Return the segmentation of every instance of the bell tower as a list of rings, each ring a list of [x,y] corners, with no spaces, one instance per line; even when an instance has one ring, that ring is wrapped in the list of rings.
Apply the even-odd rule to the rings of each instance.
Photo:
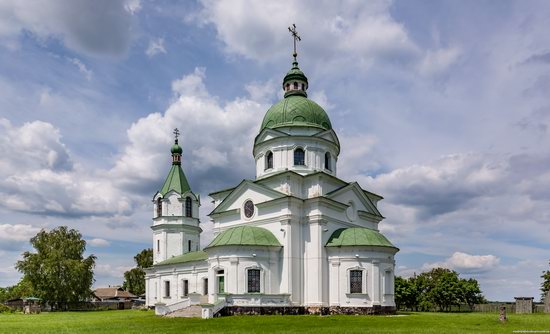
[[[200,197],[194,194],[191,189],[181,166],[181,159],[183,151],[178,142],[179,130],[174,129],[175,140],[171,149],[172,161],[172,165],[167,177],[162,187],[153,197],[153,223],[151,227],[153,231],[153,263],[155,264],[169,259],[172,257],[199,250],[201,229],[199,217]]]

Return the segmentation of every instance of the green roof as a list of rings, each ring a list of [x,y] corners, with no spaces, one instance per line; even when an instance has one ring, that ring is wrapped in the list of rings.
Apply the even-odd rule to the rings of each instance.
[[[209,244],[207,248],[222,246],[281,246],[281,245],[275,236],[268,230],[264,228],[252,226],[240,226],[236,227],[230,228],[222,232]]]
[[[177,142],[171,147],[171,153],[174,154],[179,154],[181,155],[183,151],[182,149]]]
[[[335,231],[328,240],[326,247],[358,246],[370,246],[389,247],[397,249],[386,237],[379,232],[371,229],[358,227],[354,228],[342,228]]]
[[[313,126],[327,130],[332,129],[332,126],[329,117],[322,107],[313,101],[301,95],[289,95],[272,106],[267,112],[263,120],[260,131],[266,128],[274,128],[288,126]]]
[[[181,255],[172,257],[164,261],[158,263],[153,266],[183,263],[195,261],[202,261],[207,259],[208,258],[208,254],[206,252],[202,251],[194,251],[196,252],[191,252]]]
[[[163,196],[167,194],[169,191],[173,190],[180,194],[183,194],[191,190],[187,180],[182,169],[180,165],[173,164],[165,181],[160,191]]]

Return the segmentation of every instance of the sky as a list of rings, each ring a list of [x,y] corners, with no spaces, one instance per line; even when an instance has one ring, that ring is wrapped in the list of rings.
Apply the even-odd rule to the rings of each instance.
[[[254,178],[253,142],[266,110],[282,97],[281,80],[291,66],[292,38],[286,28],[294,22],[302,39],[298,44],[298,59],[309,80],[309,97],[325,108],[342,143],[337,176],[347,181],[358,181],[365,189],[385,196],[379,207],[385,218],[379,229],[401,250],[396,257],[396,273],[406,277],[441,265],[478,280],[487,299],[509,301],[516,296],[540,297],[541,272],[549,268],[550,248],[550,4],[546,1],[336,1],[226,1],[68,0],[36,1],[0,0],[0,287],[15,284],[21,277],[13,265],[30,246],[29,239],[40,230],[65,225],[79,230],[87,242],[87,253],[96,254],[95,286],[122,284],[123,272],[134,266],[133,255],[151,245],[152,196],[161,187],[171,165],[172,130],[177,127],[182,132],[183,167],[194,192],[201,194],[202,246],[212,240],[212,224],[206,214],[213,209],[207,194]]]

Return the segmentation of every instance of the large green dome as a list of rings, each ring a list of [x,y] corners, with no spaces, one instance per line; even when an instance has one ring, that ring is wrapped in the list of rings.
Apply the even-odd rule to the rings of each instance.
[[[263,120],[260,131],[266,128],[272,128],[291,126],[308,126],[317,127],[326,130],[332,129],[332,126],[329,117],[322,107],[313,101],[301,95],[289,95],[272,106],[267,112]]]

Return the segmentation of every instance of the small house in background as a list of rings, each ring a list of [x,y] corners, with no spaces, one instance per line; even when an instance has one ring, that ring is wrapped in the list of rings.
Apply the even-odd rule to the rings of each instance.
[[[516,305],[515,310],[516,308],[516,313],[520,314],[525,313],[533,313],[533,301],[534,297],[514,297],[516,301]]]
[[[115,287],[102,288],[98,288],[93,291],[92,297],[92,301],[111,301],[115,300],[120,301],[130,301],[136,298],[137,296],[123,289],[119,286],[113,286]]]

